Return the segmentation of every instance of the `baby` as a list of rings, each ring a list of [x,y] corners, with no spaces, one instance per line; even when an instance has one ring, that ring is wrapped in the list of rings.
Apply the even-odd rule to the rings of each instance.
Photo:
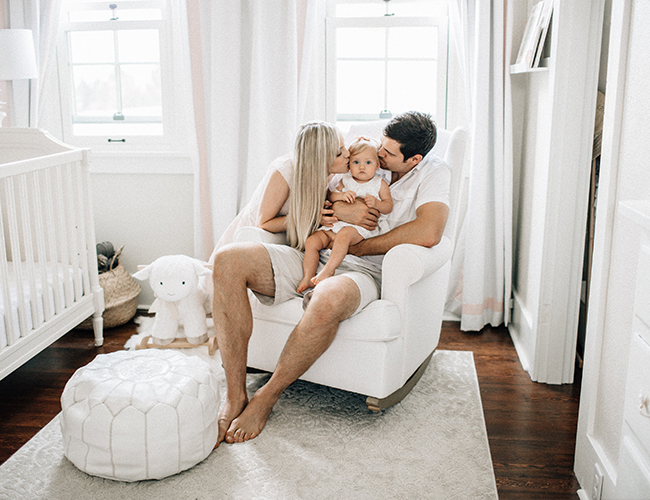
[[[394,206],[388,184],[376,172],[379,167],[378,150],[380,145],[374,140],[359,136],[350,145],[350,171],[343,176],[335,191],[328,194],[329,201],[344,201],[352,204],[357,198],[362,198],[368,207],[377,209],[382,214],[389,214]],[[305,253],[303,263],[303,277],[297,288],[297,292],[301,293],[317,284],[321,281],[332,276],[347,254],[349,247],[365,239],[379,234],[378,228],[371,231],[364,228],[343,222],[337,222],[330,228],[321,228],[308,237],[305,244]],[[325,267],[316,275],[319,259],[320,250],[329,248],[331,244],[331,255]]]

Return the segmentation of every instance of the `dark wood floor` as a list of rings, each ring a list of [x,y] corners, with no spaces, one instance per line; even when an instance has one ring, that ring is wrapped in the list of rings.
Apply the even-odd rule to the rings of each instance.
[[[446,322],[443,327],[439,349],[472,350],[475,359],[495,473],[500,499],[554,499],[576,499],[579,486],[572,471],[573,466],[580,384],[579,372],[573,385],[552,386],[533,383],[522,369],[506,328],[487,328],[478,333],[464,333],[459,330],[458,323]],[[96,354],[112,352],[123,348],[124,342],[136,331],[133,322],[107,331],[104,347],[95,349],[90,331],[73,330],[23,366],[0,382],[0,464],[6,460],[54,417],[60,410],[59,399],[65,384],[76,369],[90,362]]]

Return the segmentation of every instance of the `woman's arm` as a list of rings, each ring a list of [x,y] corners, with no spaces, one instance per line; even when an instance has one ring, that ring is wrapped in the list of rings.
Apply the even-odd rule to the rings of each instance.
[[[276,233],[286,231],[286,216],[278,216],[279,213],[289,196],[289,185],[278,170],[272,174],[266,187],[263,196],[259,211],[260,218],[257,226],[269,232]]]

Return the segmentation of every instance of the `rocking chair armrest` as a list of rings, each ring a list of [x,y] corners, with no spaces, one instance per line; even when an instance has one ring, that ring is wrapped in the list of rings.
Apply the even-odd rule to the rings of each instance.
[[[448,237],[444,236],[438,244],[431,248],[410,244],[401,244],[391,249],[384,258],[382,266],[382,298],[392,300],[391,296],[397,293],[403,294],[405,289],[415,283],[424,279],[440,270],[451,259],[452,251],[452,243]]]
[[[272,233],[257,227],[251,226],[247,226],[237,229],[235,236],[235,242],[255,242],[275,244],[286,244],[286,233],[283,232],[279,233]]]

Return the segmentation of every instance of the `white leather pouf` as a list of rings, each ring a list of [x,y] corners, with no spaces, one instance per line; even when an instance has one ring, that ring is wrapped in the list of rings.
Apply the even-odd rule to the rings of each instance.
[[[89,364],[77,370],[65,386],[61,399],[62,404],[61,423],[65,456],[77,467],[88,474],[123,481],[133,481],[164,478],[192,467],[207,457],[215,446],[218,434],[217,418],[220,401],[216,375],[212,372],[208,363],[197,356],[188,356],[174,350],[147,349],[136,351],[121,351],[98,356]]]

